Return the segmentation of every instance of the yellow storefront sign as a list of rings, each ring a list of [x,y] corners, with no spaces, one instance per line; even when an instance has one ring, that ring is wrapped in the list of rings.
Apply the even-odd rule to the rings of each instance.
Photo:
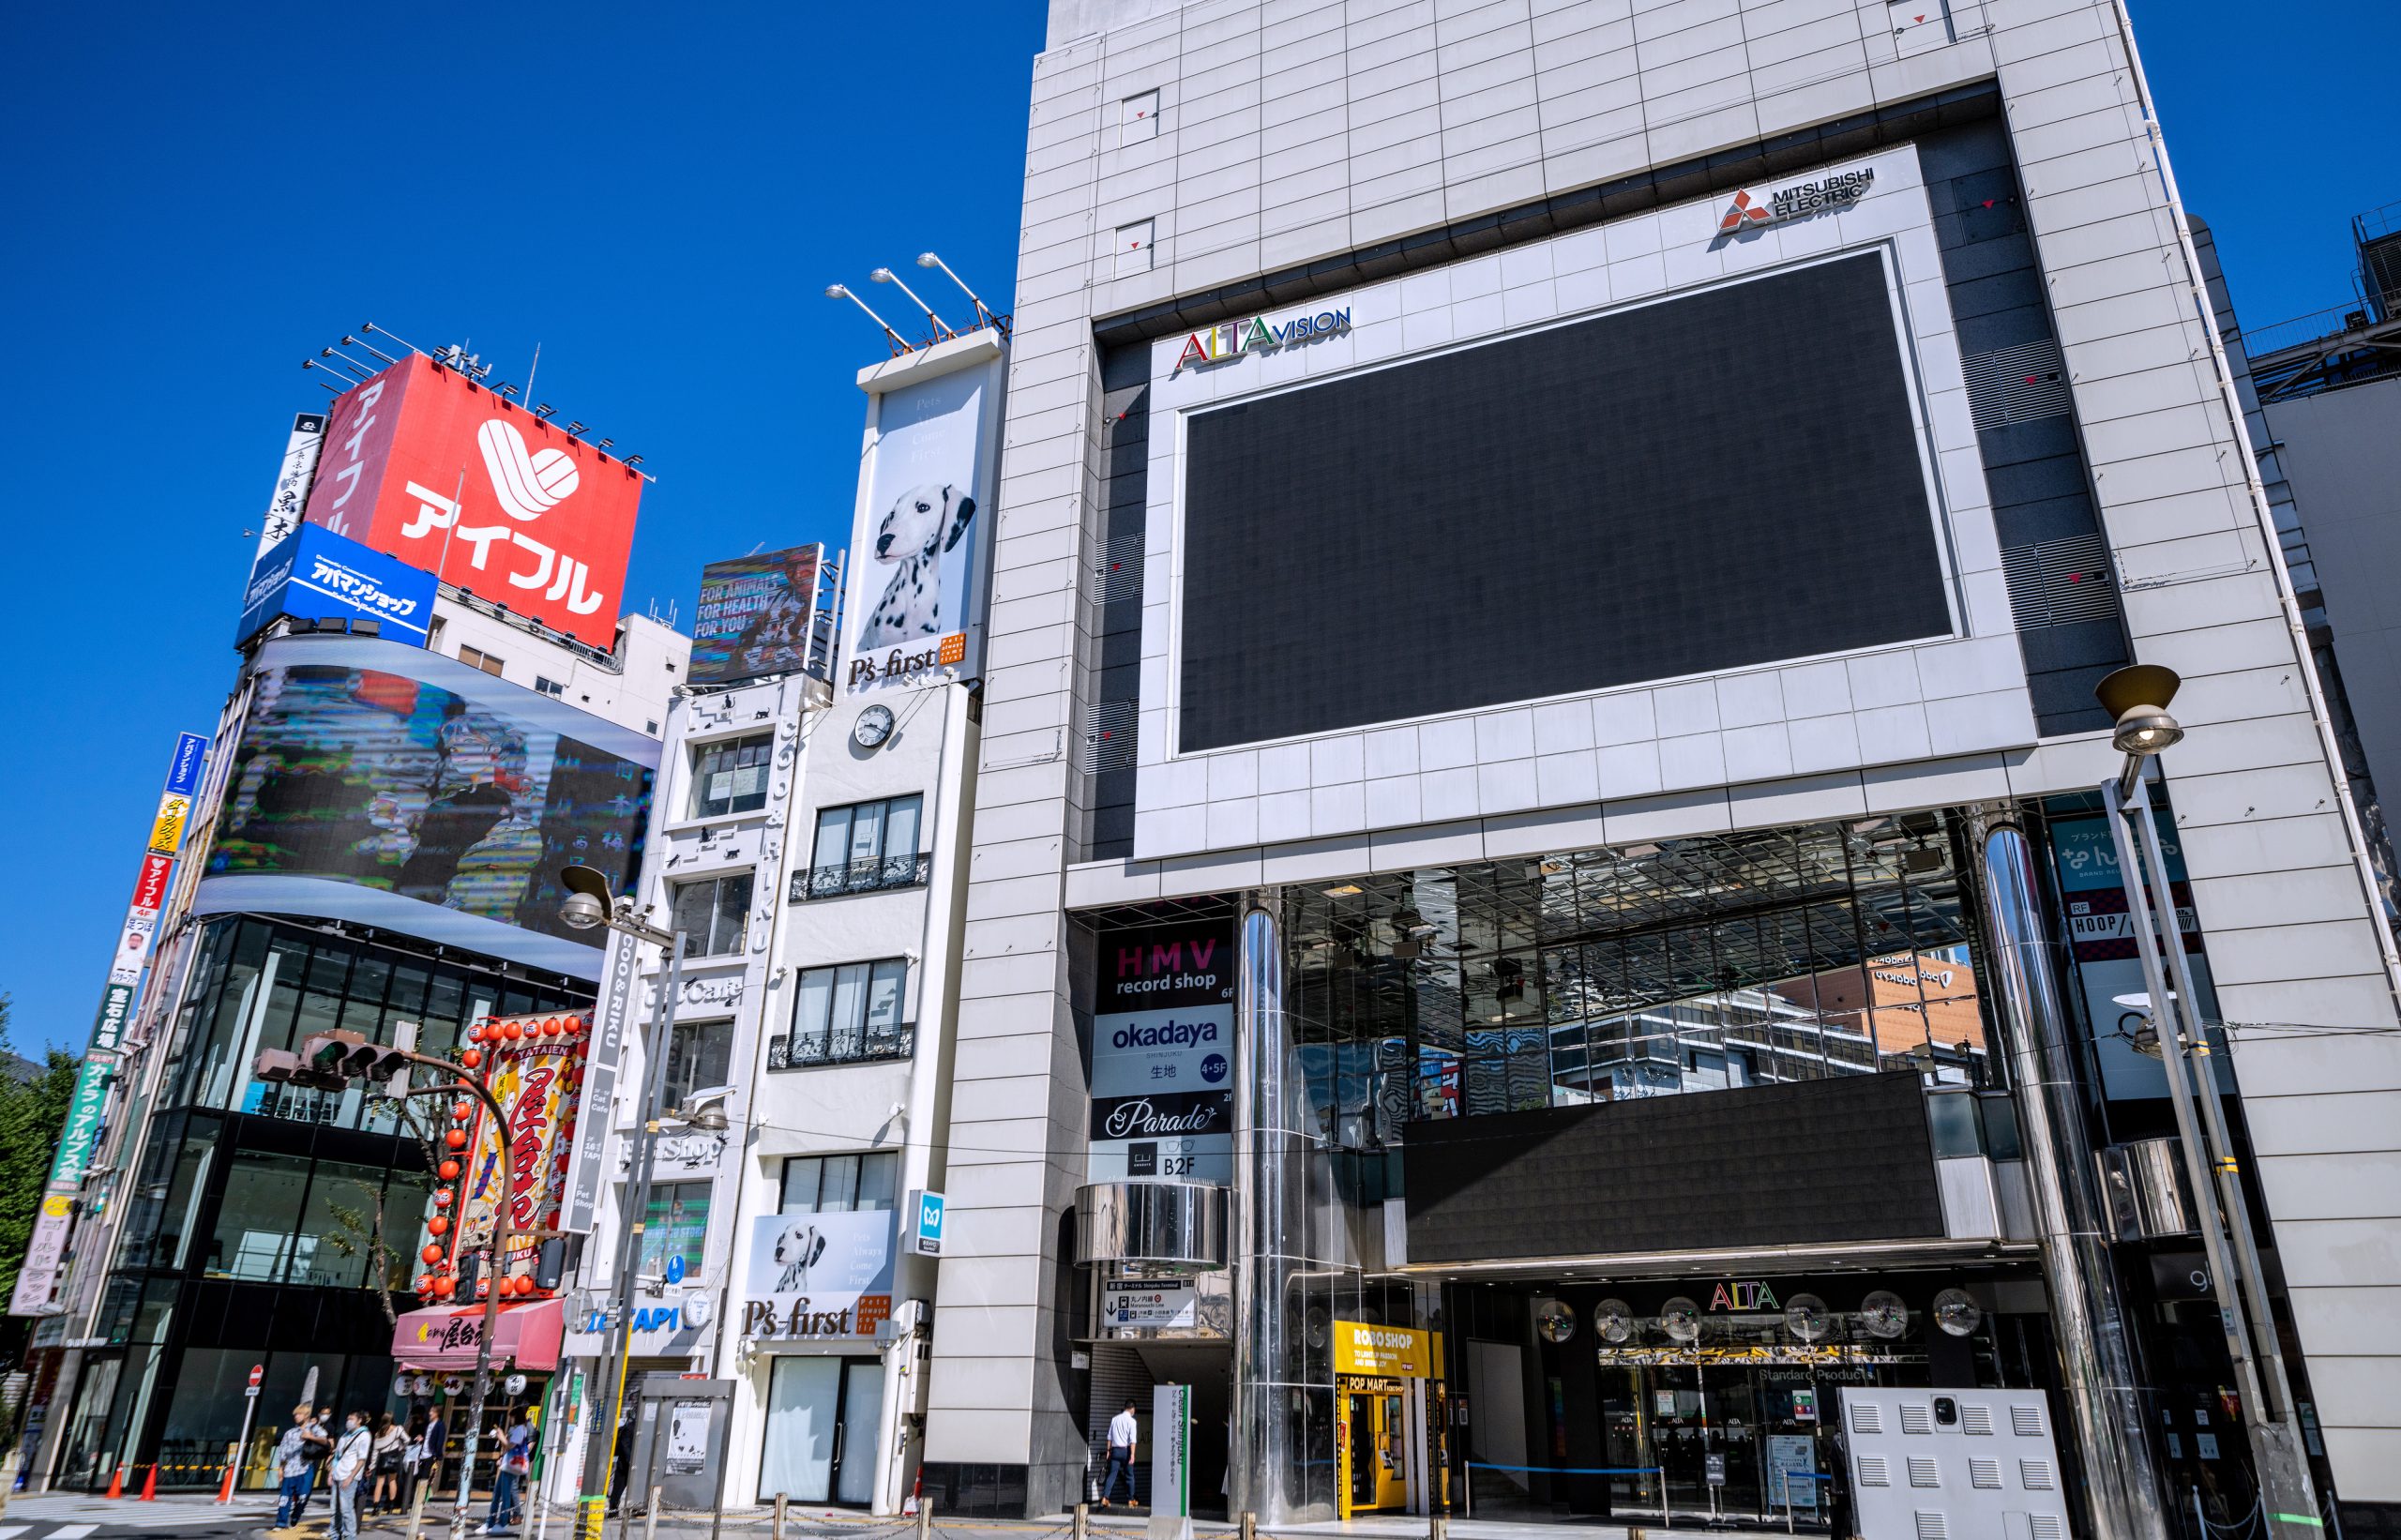
[[[1439,1352],[1430,1333],[1423,1330],[1338,1320],[1335,1323],[1335,1371],[1339,1374],[1401,1378],[1427,1378],[1439,1375]]]
[[[162,796],[147,847],[150,853],[172,857],[177,853],[191,809],[191,797],[171,793]]]

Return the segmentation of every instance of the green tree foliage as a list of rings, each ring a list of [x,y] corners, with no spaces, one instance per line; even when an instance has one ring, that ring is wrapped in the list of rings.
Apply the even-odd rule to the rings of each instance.
[[[53,1049],[39,1073],[28,1081],[0,1071],[0,1300],[12,1291],[28,1244],[52,1162],[60,1141],[80,1064],[76,1056]],[[8,997],[0,994],[0,1053],[11,1053],[8,1027]]]

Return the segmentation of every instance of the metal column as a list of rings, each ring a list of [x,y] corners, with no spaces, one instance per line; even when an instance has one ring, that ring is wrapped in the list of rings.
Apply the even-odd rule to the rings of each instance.
[[[2161,1473],[2153,1463],[2108,1236],[2084,1102],[2052,954],[2055,944],[2044,920],[2031,846],[2014,808],[1979,808],[1974,825],[1980,852],[1982,903],[1990,951],[1992,994],[2011,1063],[2066,1397],[2084,1457],[2089,1528],[2095,1540],[2167,1540]]]
[[[1235,1513],[1250,1512],[1264,1525],[1333,1518],[1329,1495],[1309,1492],[1306,1457],[1311,1387],[1305,1382],[1303,1287],[1307,1275],[1308,1166],[1315,1140],[1293,1113],[1305,1101],[1286,1008],[1281,925],[1266,896],[1251,895],[1240,921],[1235,1026],[1233,1245],[1235,1330],[1231,1493]]]

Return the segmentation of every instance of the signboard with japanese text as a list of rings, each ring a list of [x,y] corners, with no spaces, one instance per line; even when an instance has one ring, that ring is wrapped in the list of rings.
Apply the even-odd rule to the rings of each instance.
[[[1148,1178],[1231,1183],[1234,950],[1231,922],[1218,919],[1106,932],[1099,943],[1100,989],[1092,1046],[1087,1181],[1095,1182]]]
[[[431,359],[414,354],[340,396],[333,405],[306,520],[427,571],[552,629],[605,650],[612,646],[643,477],[624,462]]]
[[[2118,1003],[2119,997],[2148,993],[2115,844],[2106,816],[2054,819],[2049,827],[2072,955],[2106,1095],[2110,1099],[2166,1098],[2169,1093],[2162,1062],[2137,1051],[2132,1041],[2145,1012]],[[2203,1019],[2218,1020],[2210,968],[2182,857],[2180,835],[2167,811],[2154,810],[2153,828],[2167,869],[2176,910],[2176,924],[2199,993]],[[2223,1090],[2231,1094],[2230,1054],[2214,1054]]]
[[[113,1059],[96,1057],[87,1059],[79,1070],[48,1181],[53,1191],[79,1187],[86,1175],[104,1122],[107,1094],[116,1069]]]
[[[244,606],[234,642],[240,647],[279,617],[291,616],[313,621],[374,622],[377,635],[415,646],[427,643],[438,585],[432,574],[318,526],[304,524],[258,558],[244,592]]]
[[[532,1271],[541,1243],[528,1232],[556,1227],[583,1085],[582,1064],[590,1037],[590,1017],[573,1012],[483,1019],[484,1084],[506,1113],[511,1171],[506,1203],[512,1240],[498,1270],[506,1277]],[[498,1152],[488,1110],[478,1110],[468,1125],[467,1158],[460,1185],[459,1221],[451,1235],[450,1259],[455,1266],[462,1252],[490,1247],[502,1194]]]

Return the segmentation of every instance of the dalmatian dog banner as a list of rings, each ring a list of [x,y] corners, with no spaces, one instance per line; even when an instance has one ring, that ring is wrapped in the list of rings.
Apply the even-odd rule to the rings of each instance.
[[[754,1221],[740,1325],[742,1336],[767,1339],[854,1338],[872,1340],[891,1315],[897,1213],[877,1211],[762,1215]]]
[[[892,687],[950,683],[976,676],[980,664],[997,452],[1004,354],[997,336],[986,330],[862,372],[871,401],[854,529],[848,558],[842,688],[852,696]]]

